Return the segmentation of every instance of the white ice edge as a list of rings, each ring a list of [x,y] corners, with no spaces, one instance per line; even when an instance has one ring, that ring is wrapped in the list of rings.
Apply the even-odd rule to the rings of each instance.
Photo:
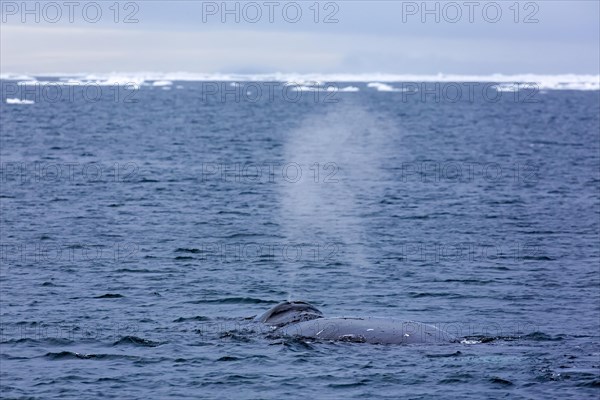
[[[58,79],[62,84],[69,85],[91,84],[102,85],[128,85],[171,86],[172,82],[179,81],[192,81],[205,82],[209,81],[238,82],[283,82],[300,86],[312,87],[319,86],[326,82],[363,83],[369,83],[368,87],[375,90],[391,92],[405,90],[389,84],[396,83],[457,82],[488,82],[508,85],[498,85],[499,90],[510,90],[508,86],[517,83],[526,83],[535,84],[538,89],[557,90],[600,90],[600,75],[561,74],[555,75],[527,74],[517,74],[509,75],[501,74],[479,75],[442,74],[430,75],[400,74],[304,74],[286,73],[252,74],[198,73],[177,72],[173,73],[140,72],[136,73],[78,74],[0,74],[0,79],[16,81],[23,85],[32,84],[49,83],[49,81],[38,80],[35,78],[49,77]],[[356,91],[351,88],[347,91]]]
[[[15,98],[7,98],[6,101],[7,104],[30,105],[36,103],[32,100]]]

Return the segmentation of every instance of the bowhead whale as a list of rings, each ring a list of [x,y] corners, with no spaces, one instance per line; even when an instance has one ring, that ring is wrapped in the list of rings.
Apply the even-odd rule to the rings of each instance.
[[[357,342],[379,344],[449,343],[457,341],[456,337],[434,326],[412,321],[402,321],[394,319],[371,317],[326,317],[315,307],[307,302],[299,301],[285,301],[275,306],[263,314],[255,318],[255,322],[260,322],[270,326],[275,334],[325,340]]]

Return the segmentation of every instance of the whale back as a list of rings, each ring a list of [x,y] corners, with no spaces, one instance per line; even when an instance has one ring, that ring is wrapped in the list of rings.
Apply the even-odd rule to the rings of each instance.
[[[278,304],[263,314],[255,318],[255,321],[278,327],[293,323],[322,318],[323,314],[314,306],[304,301],[286,301]]]
[[[279,333],[285,335],[323,340],[355,342],[379,344],[432,344],[456,342],[457,338],[453,335],[435,326],[413,321],[404,321],[386,318],[370,317],[331,317],[317,319],[288,325],[280,329]]]

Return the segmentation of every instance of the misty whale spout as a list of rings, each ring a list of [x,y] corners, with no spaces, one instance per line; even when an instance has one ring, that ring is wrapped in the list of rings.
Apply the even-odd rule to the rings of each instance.
[[[300,301],[286,301],[275,306],[263,314],[255,318],[255,322],[260,322],[271,326],[275,333],[288,336],[326,340],[382,344],[448,343],[456,342],[457,338],[449,333],[434,326],[418,322],[374,317],[326,317],[315,307],[308,303]]]

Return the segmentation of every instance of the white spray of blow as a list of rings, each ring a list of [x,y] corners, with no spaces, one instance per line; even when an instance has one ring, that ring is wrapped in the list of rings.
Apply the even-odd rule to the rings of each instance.
[[[326,112],[322,112],[307,119],[296,129],[288,133],[284,151],[284,162],[288,167],[286,178],[279,183],[280,211],[280,220],[287,242],[299,244],[302,254],[300,261],[287,262],[289,295],[288,300],[292,299],[296,284],[307,259],[315,261],[317,266],[330,265],[326,273],[323,267],[323,280],[327,273],[343,274],[348,277],[347,281],[354,287],[364,287],[366,283],[362,272],[368,269],[365,221],[364,213],[368,213],[368,200],[375,196],[360,196],[363,191],[381,190],[377,183],[382,176],[388,139],[393,132],[392,128],[386,125],[385,119],[356,105],[338,104]],[[303,174],[296,183],[289,182],[297,179],[298,164]],[[301,276],[310,280],[319,278]]]

